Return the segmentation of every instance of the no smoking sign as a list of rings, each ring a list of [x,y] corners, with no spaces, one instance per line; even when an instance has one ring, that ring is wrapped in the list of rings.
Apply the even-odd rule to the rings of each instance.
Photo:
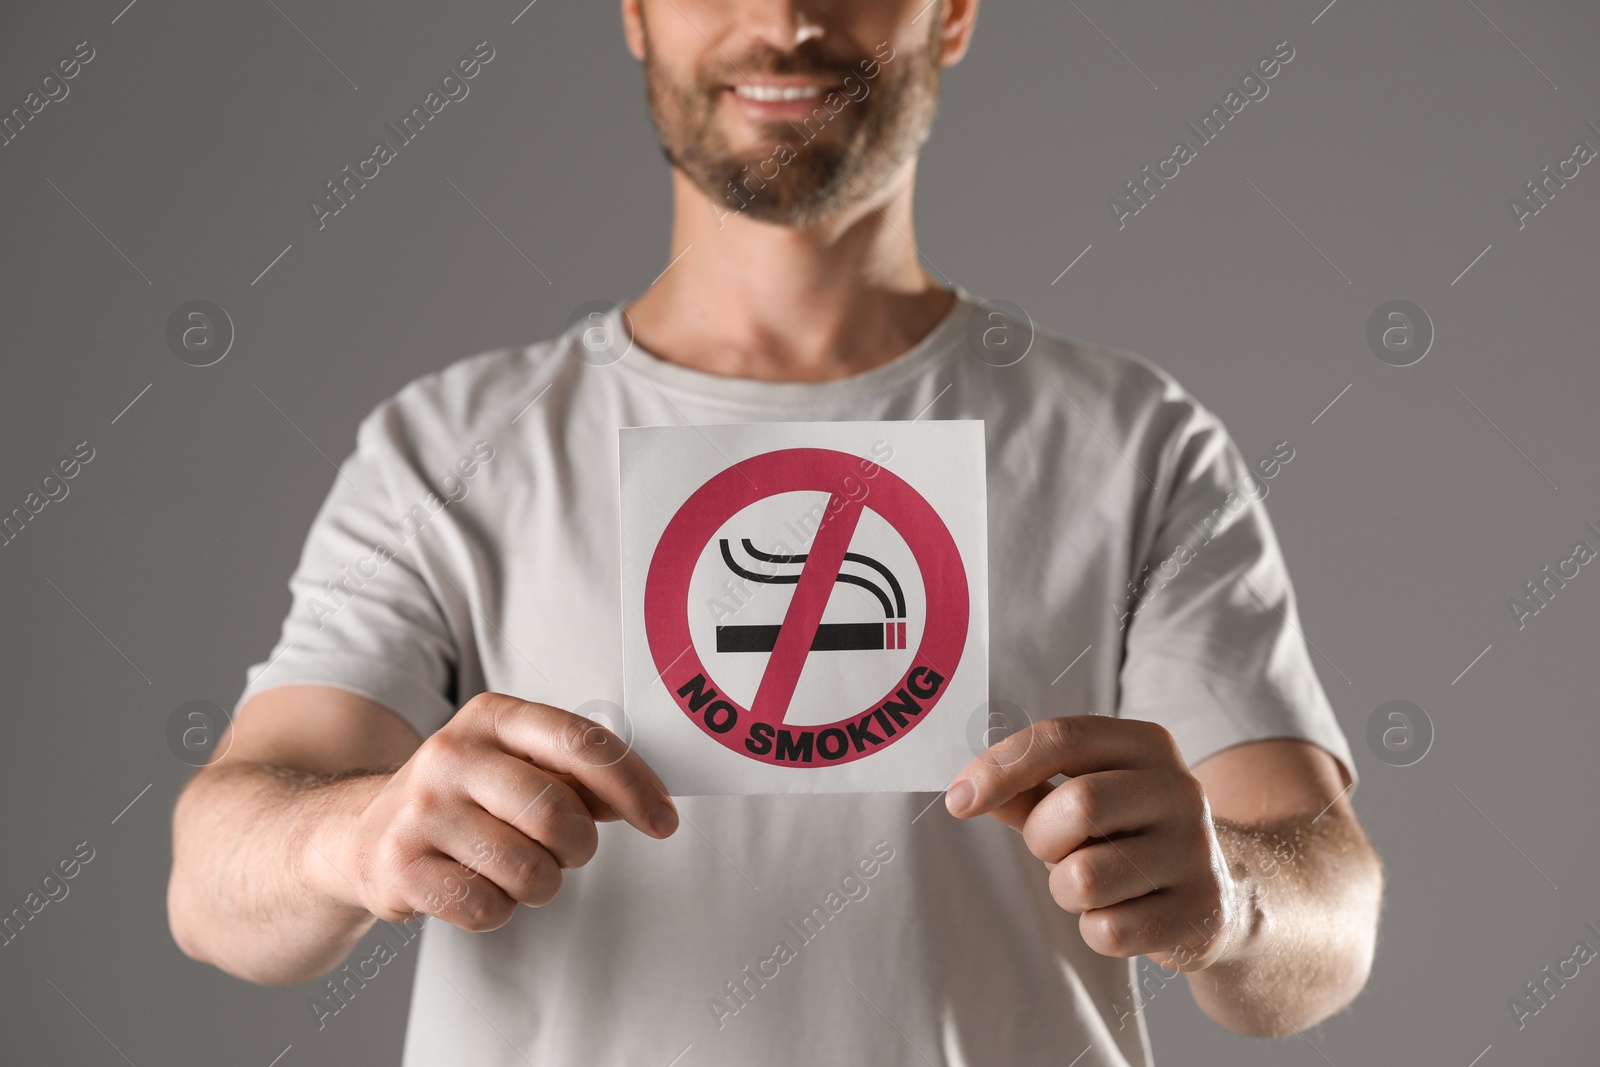
[[[782,424],[629,428],[620,432],[626,704],[635,728],[634,745],[676,794],[940,790],[970,757],[964,727],[972,709],[987,700],[987,560],[983,433],[979,422]]]

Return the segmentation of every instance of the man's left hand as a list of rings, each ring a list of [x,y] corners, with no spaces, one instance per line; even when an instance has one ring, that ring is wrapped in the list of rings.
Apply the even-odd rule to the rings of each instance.
[[[1225,956],[1250,923],[1244,891],[1232,875],[1216,833],[1204,788],[1191,772],[1171,735],[1161,726],[1143,721],[1085,714],[1044,720],[1002,740],[973,760],[952,783],[945,802],[951,814],[964,819],[985,813],[1021,832],[1028,849],[1048,867],[1050,892],[1062,909],[1080,915],[1080,933],[1092,950],[1121,959],[1146,954],[1166,970],[1201,970]],[[1052,788],[1048,780],[1059,773],[1071,777]]]

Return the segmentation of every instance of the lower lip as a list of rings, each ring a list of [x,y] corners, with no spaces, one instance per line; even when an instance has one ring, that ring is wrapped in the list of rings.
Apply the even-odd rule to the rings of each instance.
[[[727,93],[744,113],[751,117],[764,120],[792,120],[810,116],[816,108],[823,106],[823,102],[834,89],[826,89],[814,96],[789,100],[769,101],[756,100],[741,95],[732,89],[727,89]]]

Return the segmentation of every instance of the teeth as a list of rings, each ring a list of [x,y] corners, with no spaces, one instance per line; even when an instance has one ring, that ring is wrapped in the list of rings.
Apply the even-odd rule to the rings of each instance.
[[[767,102],[787,101],[816,98],[824,92],[819,86],[790,86],[786,87],[768,86],[754,86],[744,85],[735,87],[736,94],[751,100]]]

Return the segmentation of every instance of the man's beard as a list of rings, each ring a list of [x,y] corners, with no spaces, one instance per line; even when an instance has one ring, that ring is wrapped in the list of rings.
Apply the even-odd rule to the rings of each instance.
[[[787,54],[767,48],[742,57],[734,70],[720,54],[685,83],[655,61],[646,35],[645,77],[650,110],[665,157],[715,203],[762,221],[793,226],[807,225],[839,213],[848,204],[877,193],[927,139],[934,118],[940,79],[938,17],[933,17],[933,30],[922,49],[895,53],[886,63],[873,56],[837,53],[813,37]],[[817,98],[812,116],[795,122],[772,121],[773,140],[763,148],[738,152],[717,124],[724,88],[760,74],[819,74],[850,81],[851,95],[838,88]],[[871,70],[877,62],[878,76],[868,80],[862,69]],[[831,98],[837,113],[823,102]]]

